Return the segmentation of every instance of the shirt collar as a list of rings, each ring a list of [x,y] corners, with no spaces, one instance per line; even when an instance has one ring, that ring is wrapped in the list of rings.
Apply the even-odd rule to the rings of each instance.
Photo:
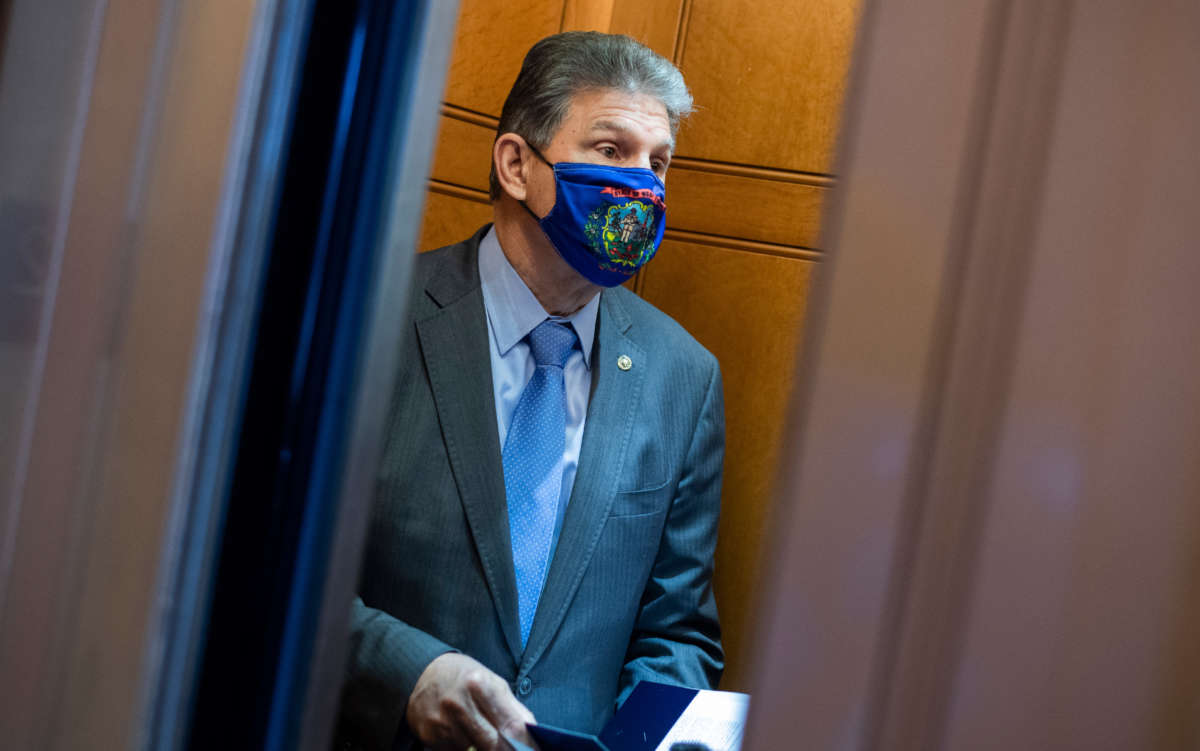
[[[589,369],[600,295],[596,294],[579,310],[567,317],[549,316],[507,259],[492,226],[480,241],[478,261],[484,303],[491,331],[502,357],[546,318],[571,324],[579,338],[585,365]]]

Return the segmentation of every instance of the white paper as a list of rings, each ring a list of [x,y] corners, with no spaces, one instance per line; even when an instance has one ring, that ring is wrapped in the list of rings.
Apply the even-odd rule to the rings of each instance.
[[[656,751],[669,751],[673,744],[679,742],[700,742],[713,751],[738,751],[741,745],[750,698],[748,694],[721,691],[701,690],[695,696],[658,746]]]

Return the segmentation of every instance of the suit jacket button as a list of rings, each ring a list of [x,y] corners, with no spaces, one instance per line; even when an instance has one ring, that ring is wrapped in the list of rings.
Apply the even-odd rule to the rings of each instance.
[[[518,695],[523,696],[527,696],[532,691],[532,681],[527,675],[518,681],[517,690]]]
[[[618,368],[623,371],[627,371],[631,369],[632,365],[632,361],[631,358],[623,354],[619,356],[617,362]]]

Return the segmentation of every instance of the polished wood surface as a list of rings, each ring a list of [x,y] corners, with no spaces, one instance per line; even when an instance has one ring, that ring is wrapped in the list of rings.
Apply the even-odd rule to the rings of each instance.
[[[498,118],[504,99],[516,76],[526,52],[537,40],[559,31],[563,13],[563,1],[549,2],[542,0],[506,0],[502,3],[491,0],[460,0],[456,40],[448,72],[445,99],[461,107]]]
[[[427,193],[425,219],[423,223],[418,247],[422,252],[464,240],[463,227],[477,228],[492,220],[492,207],[485,194],[458,189],[454,186],[434,184]]]
[[[462,111],[452,111],[448,114],[445,107],[440,121],[438,145],[435,151],[431,175],[433,180],[473,189],[486,193],[488,189],[488,178],[492,147],[495,137],[496,120],[477,118],[473,121],[464,120]],[[491,124],[479,125],[481,119]]]
[[[649,4],[641,0],[565,0],[561,30],[590,30],[629,35],[639,40],[663,56],[671,58],[674,53],[680,23],[687,4],[686,0],[659,0]]]
[[[609,28],[617,0],[564,0],[561,30],[591,30],[604,31]]]
[[[681,133],[678,151],[681,155],[822,174],[832,174],[834,152],[859,3],[839,0],[764,3],[759,0],[721,0],[717,2],[693,2],[677,59],[700,108]]]
[[[564,2],[518,3],[533,18],[464,1],[450,84],[447,89],[420,247],[425,250],[462,239],[489,218],[487,177],[500,102],[516,75],[524,52],[556,17],[564,29],[589,29],[630,34],[681,65],[699,110],[680,135],[676,157],[667,179],[668,233],[660,256],[629,285],[678,321],[719,357],[725,378],[728,437],[716,587],[728,659],[723,688],[744,689],[748,686],[747,649],[776,463],[793,376],[793,354],[803,328],[809,278],[820,259],[820,219],[832,186],[831,155],[858,6],[855,0],[807,0],[797,3],[751,3],[738,0],[677,0],[649,3],[626,0],[568,0]]]
[[[817,248],[821,214],[830,184],[817,185],[743,174],[730,174],[711,170],[704,163],[681,159],[688,163],[672,167],[668,182],[668,209],[669,225],[674,228],[719,236],[735,236],[757,241],[812,249]]]

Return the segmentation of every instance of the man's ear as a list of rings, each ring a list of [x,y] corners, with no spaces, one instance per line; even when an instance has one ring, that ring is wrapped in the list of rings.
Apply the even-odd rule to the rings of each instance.
[[[517,201],[524,201],[527,197],[529,169],[532,154],[524,139],[516,133],[509,132],[500,135],[496,140],[493,147],[493,160],[498,181],[502,190]]]

